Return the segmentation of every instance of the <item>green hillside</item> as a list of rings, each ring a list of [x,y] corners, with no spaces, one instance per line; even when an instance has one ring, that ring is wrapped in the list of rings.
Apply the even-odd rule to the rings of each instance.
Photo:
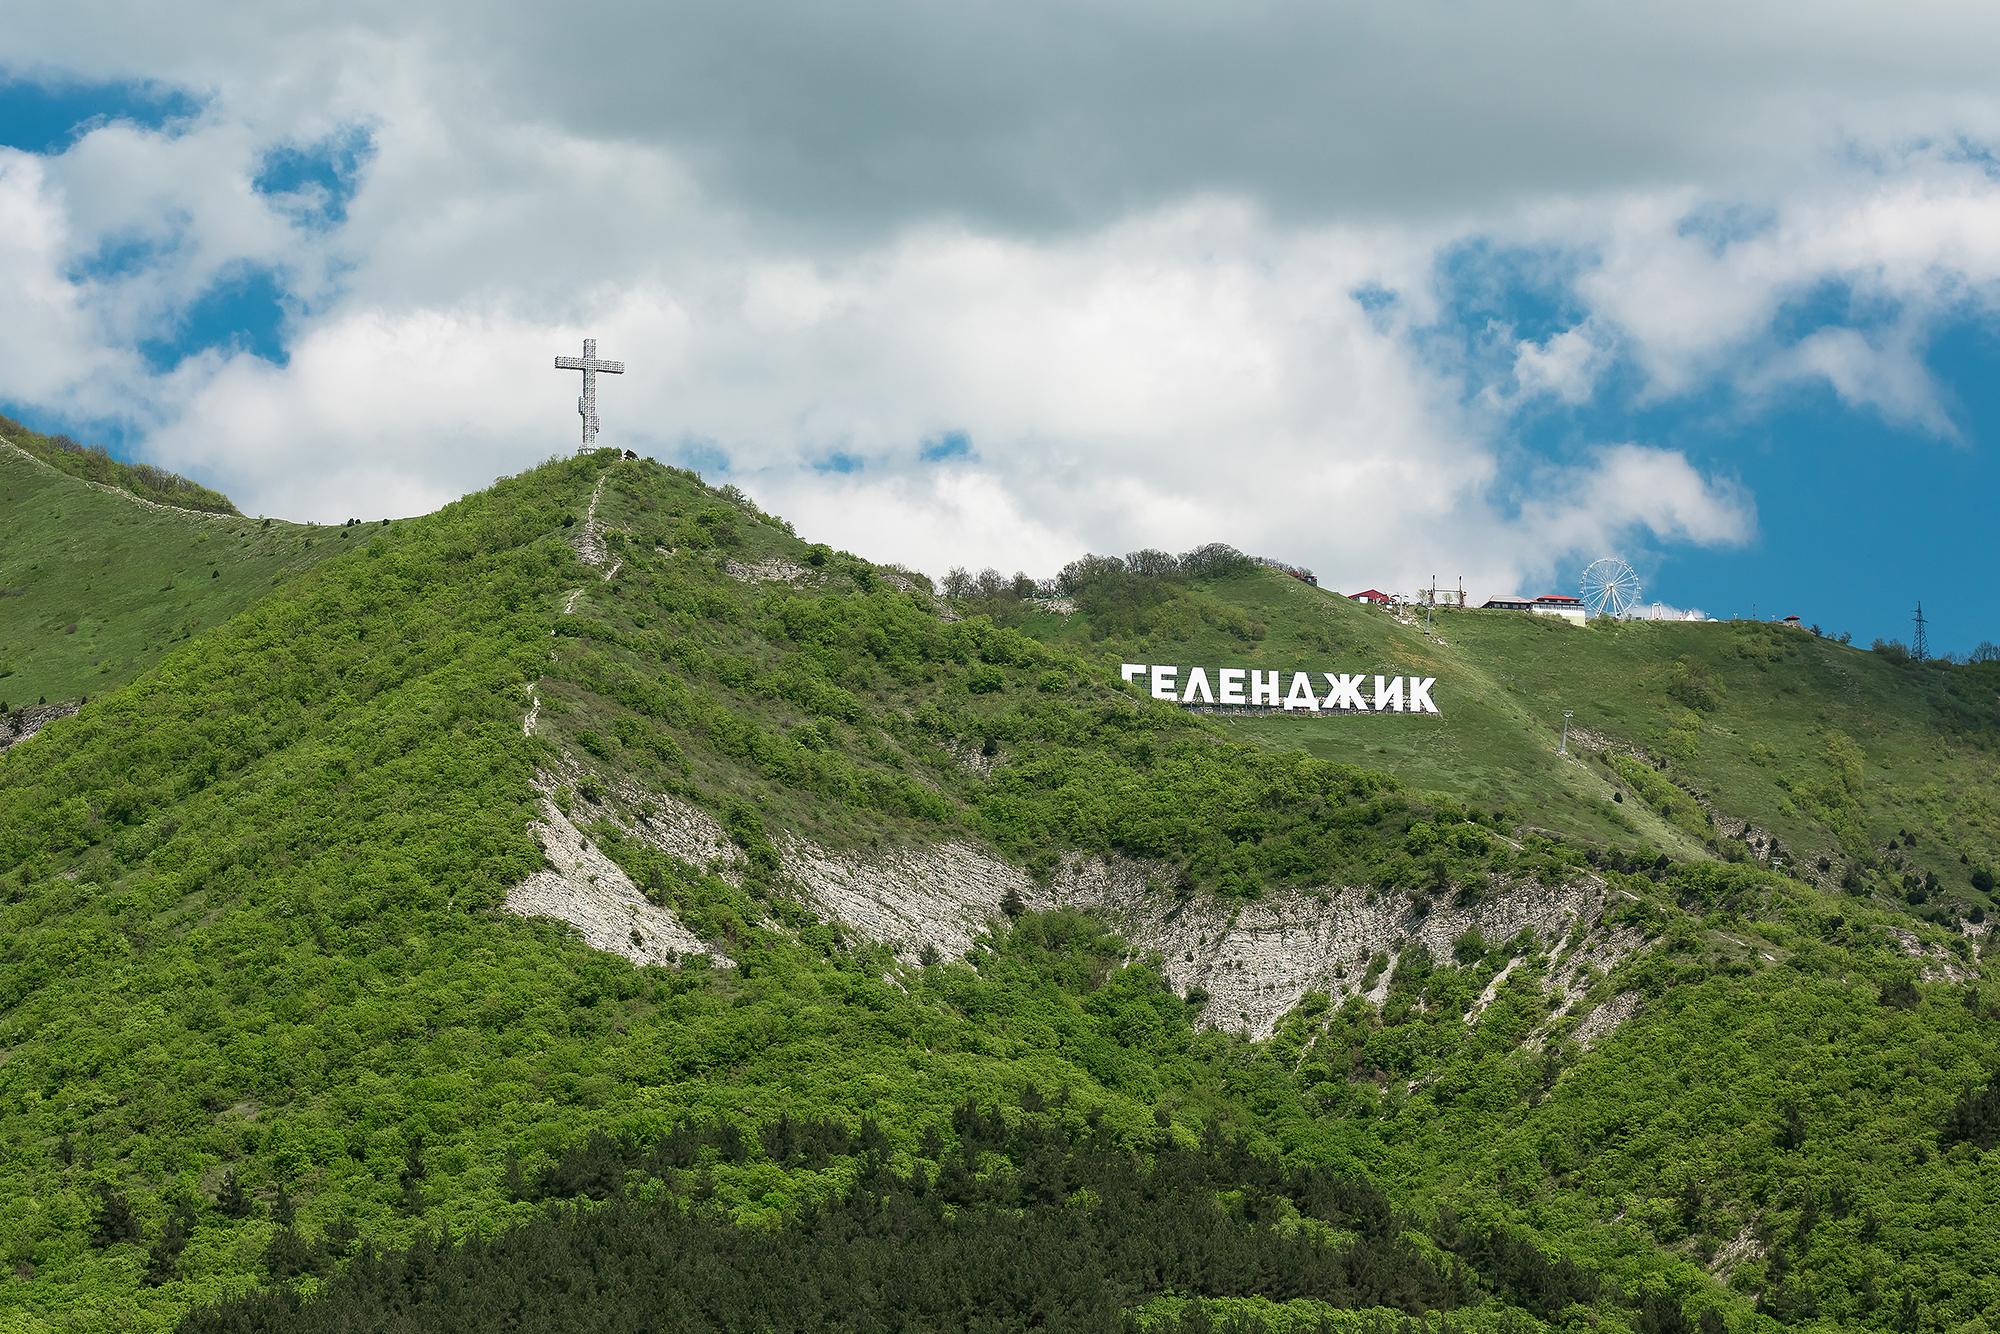
[[[1262,575],[1147,591],[1061,619],[1023,607],[949,607],[917,579],[817,545],[693,475],[608,453],[550,463],[417,521],[300,535],[299,564],[89,701],[76,718],[0,755],[0,1106],[0,1328],[72,1330],[822,1328],[1513,1330],[1975,1329],[2000,1303],[2000,1084],[2000,995],[1972,938],[1877,899],[1721,858],[1706,839],[1609,797],[1603,764],[1514,763],[1548,749],[1544,707],[1496,665],[1463,701],[1476,653]],[[1371,739],[1332,759],[1231,719],[1200,718],[1116,684],[1120,653],[1184,661],[1241,649],[1436,660],[1444,719],[1327,721]],[[1256,1041],[1198,987],[1171,984],[1184,960],[1132,948],[1115,926],[1336,913],[1383,915],[1341,998],[1312,986]],[[1556,897],[1583,906],[1552,929],[1418,943],[1426,921]],[[1455,746],[1511,789],[1450,782]],[[1753,691],[1726,662],[1728,702],[1701,715],[1718,728]],[[1982,755],[1976,720],[1939,735]],[[1427,744],[1382,729],[1427,724]]]
[[[199,512],[238,514],[234,505],[225,495],[178,475],[150,465],[128,463],[112,458],[104,448],[85,446],[61,435],[51,436],[35,432],[5,416],[0,416],[0,440],[66,474],[106,487],[114,488],[151,502]]]
[[[1390,671],[1435,676],[1440,716],[1230,716],[1219,721],[1237,736],[1392,773],[1413,786],[1503,808],[1517,821],[1608,847],[1646,847],[1679,856],[1743,857],[1761,850],[1744,844],[1743,824],[1771,834],[1794,871],[1825,883],[1888,894],[1939,923],[1984,919],[2000,859],[2000,664],[1917,663],[1858,650],[1793,629],[1760,623],[1594,622],[1587,628],[1511,612],[1439,611],[1428,626],[1252,566],[1221,577],[1188,580],[1113,578],[1063,615],[1008,597],[981,608],[1039,638],[1096,656],[1107,676],[1123,661],[1235,664],[1263,668]],[[1564,710],[1574,713],[1571,757],[1556,754]]]
[[[95,485],[5,442],[16,438],[0,420],[0,703],[19,707],[73,700],[123,684],[170,649],[235,614],[268,592],[283,578],[342,548],[342,531],[245,519],[226,506],[221,510],[189,510],[142,502],[112,485]]]

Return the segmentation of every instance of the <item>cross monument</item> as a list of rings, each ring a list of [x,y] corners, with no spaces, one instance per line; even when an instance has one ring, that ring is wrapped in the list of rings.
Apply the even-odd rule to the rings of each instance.
[[[597,373],[622,374],[626,368],[621,361],[601,360],[596,355],[596,339],[586,338],[583,345],[583,355],[579,357],[559,356],[555,358],[555,368],[564,370],[581,371],[583,376],[583,391],[577,402],[578,411],[582,419],[582,443],[580,451],[587,451],[594,447],[600,424],[596,409],[596,392],[595,377]]]

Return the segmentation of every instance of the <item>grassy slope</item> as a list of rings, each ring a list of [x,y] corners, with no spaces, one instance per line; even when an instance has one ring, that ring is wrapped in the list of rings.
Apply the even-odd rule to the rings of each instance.
[[[112,458],[105,449],[82,446],[66,437],[41,435],[4,416],[0,416],[0,441],[8,442],[64,473],[102,485],[114,487],[144,499],[196,511],[237,514],[235,507],[225,495],[168,471],[147,465],[125,463]]]
[[[1965,1223],[2000,1209],[1993,1159],[1930,1149],[1957,1089],[1996,1059],[1993,992],[1930,983],[1882,1001],[1914,968],[1888,936],[1884,912],[1740,867],[1620,880],[1626,915],[1664,943],[1600,985],[1646,996],[1642,1014],[1592,1053],[1522,1046],[1547,1015],[1528,960],[1478,1025],[1461,1016],[1507,962],[1500,950],[1400,969],[1384,1007],[1305,1008],[1270,1045],[1194,1033],[1189,1009],[1084,922],[1030,917],[967,965],[898,971],[882,950],[844,946],[754,880],[745,892],[606,841],[701,930],[728,939],[739,970],[638,970],[582,947],[565,929],[496,914],[503,887],[540,860],[527,834],[531,770],[563,742],[723,812],[734,797],[746,846],[781,828],[852,846],[970,832],[1029,855],[1058,845],[1157,850],[1211,885],[1430,872],[1397,837],[1413,817],[1451,820],[1349,770],[1221,743],[1218,729],[1104,686],[1094,664],[976,621],[948,627],[851,558],[822,554],[823,585],[799,589],[730,579],[718,563],[813,551],[681,477],[645,464],[614,464],[602,503],[619,577],[580,568],[561,534],[581,515],[603,459],[559,463],[386,533],[294,579],[0,764],[0,1104],[24,1110],[0,1123],[0,1307],[31,1328],[158,1328],[180,1310],[256,1280],[284,1187],[309,1239],[346,1224],[392,1244],[427,1226],[486,1227],[522,1215],[502,1184],[510,1152],[534,1165],[600,1126],[652,1133],[676,1117],[877,1116],[903,1164],[960,1098],[1013,1099],[1030,1079],[1130,1135],[1220,1120],[1301,1160],[1366,1170],[1418,1205],[1526,1227],[1621,1284],[1592,1319],[1624,1329],[1638,1288],[1663,1285],[1731,1313],[1732,1328],[1776,1328],[1751,1303],[1780,1282],[1753,1260],[1730,1293],[1700,1267],[1746,1225],[1771,1232],[1827,1328],[1888,1327],[1890,1309],[1865,1310],[1863,1281],[1961,1322],[1995,1300],[2000,1238]],[[207,1201],[232,1167],[256,1197],[248,1218],[204,1206],[176,1277],[147,1286],[145,1244],[89,1244],[95,1188],[127,1192],[151,1241],[175,1199]],[[852,1160],[816,1171],[753,1162],[716,1173],[720,1201],[754,1224],[853,1177]],[[1408,633],[1338,606],[1285,652],[1422,650],[1365,635]],[[974,783],[951,750],[991,738],[1007,761],[992,784]],[[1806,1107],[1807,1150],[1780,1150],[1771,1134],[1789,1097]],[[550,740],[520,735],[525,684],[540,680]],[[1798,1243],[1799,1214],[1837,1184],[1842,1212]],[[398,1178],[419,1141],[427,1167],[411,1214]],[[1466,877],[1511,868],[1501,857],[1439,870]],[[1688,1229],[1675,1205],[1693,1175],[1700,1199]]]
[[[1687,839],[1642,808],[1618,810],[1606,780],[1555,757],[1544,703],[1516,697],[1479,662],[1383,614],[1272,571],[1260,570],[1202,583],[1190,598],[1194,615],[1163,615],[1154,627],[1107,635],[1099,650],[1118,660],[1242,665],[1292,670],[1371,671],[1436,676],[1439,716],[1226,717],[1225,727],[1267,746],[1304,749],[1316,755],[1392,772],[1415,786],[1446,792],[1467,802],[1496,805],[1543,826],[1602,842],[1642,839],[1680,854],[1693,851]],[[1023,630],[1083,649],[1096,647],[1097,629],[1086,617],[1040,613],[1025,619]]]
[[[1034,611],[1018,618],[1027,632],[1099,655],[1107,673],[1122,659],[1235,662],[1256,666],[1405,671],[1437,676],[1441,718],[1227,718],[1225,725],[1255,740],[1391,772],[1411,784],[1476,802],[1497,801],[1530,823],[1606,845],[1644,844],[1678,855],[1703,855],[1698,841],[1646,809],[1638,790],[1599,760],[1554,754],[1563,709],[1574,710],[1576,724],[1666,760],[1672,775],[1729,813],[1771,830],[1808,867],[1820,857],[1871,866],[1899,888],[1902,872],[1935,873],[1943,886],[1931,902],[1990,908],[1992,900],[1970,885],[1971,870],[2000,865],[2000,669],[1904,665],[1801,633],[1757,624],[1628,623],[1578,627],[1504,612],[1440,613],[1433,634],[1268,570],[1199,584],[1187,597],[1189,611],[1163,613],[1151,632]],[[1691,710],[1670,691],[1681,661],[1698,664],[1722,684],[1713,709]],[[1858,749],[1859,784],[1843,791],[1836,761],[1849,741]]]
[[[241,611],[284,578],[345,545],[338,531],[275,522],[268,528],[241,516],[161,509],[94,486],[0,444],[0,701],[16,707],[94,695],[126,682],[170,649]]]

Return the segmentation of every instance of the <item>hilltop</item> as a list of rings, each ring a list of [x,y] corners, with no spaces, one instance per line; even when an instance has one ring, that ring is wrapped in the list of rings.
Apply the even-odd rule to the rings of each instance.
[[[171,643],[142,632],[143,598],[102,599],[124,681],[0,756],[0,1094],[11,1108],[0,1165],[1,1310],[27,1328],[630,1328],[668,1309],[708,1327],[874,1327],[912,1301],[938,1326],[1396,1328],[1406,1318],[1472,1330],[1963,1326],[1999,1303],[1989,1094],[2000,995],[1962,915],[1927,921],[1900,899],[1797,871],[1817,824],[1693,762],[1761,742],[1786,766],[1811,749],[1736,707],[1804,692],[1813,660],[1704,658],[1728,692],[1685,761],[1666,748],[1680,718],[1637,691],[1629,712],[1588,720],[1613,763],[1549,759],[1550,721],[1512,623],[1433,637],[1279,577],[1240,572],[1064,612],[944,599],[919,577],[813,543],[728,488],[612,451],[549,463],[416,521],[297,533],[296,559]],[[1117,660],[1233,658],[1262,647],[1288,668],[1335,655],[1438,676],[1439,719],[1272,720],[1198,717],[1118,683]],[[1893,715],[1939,754],[1906,761],[1853,718],[1865,822],[1934,784],[1980,790],[1984,716],[1956,676]],[[1706,781],[1717,808],[1775,830],[1791,855],[1763,862],[1649,794],[1614,746],[1666,783]],[[1590,671],[1671,671],[1699,650],[1618,631]],[[204,551],[184,516],[131,550]],[[66,667],[37,622],[24,642],[59,690]],[[137,556],[103,575],[106,595],[153,580]],[[1927,829],[1911,856],[1986,855]]]

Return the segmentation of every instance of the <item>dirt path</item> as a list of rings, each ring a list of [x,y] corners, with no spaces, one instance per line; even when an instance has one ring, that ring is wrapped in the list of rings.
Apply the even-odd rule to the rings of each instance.
[[[607,473],[600,476],[593,490],[581,531],[575,538],[575,544],[579,558],[583,563],[595,567],[604,567],[608,558],[597,516],[601,495],[608,477]]]
[[[146,499],[118,487],[75,476],[53,466],[5,437],[0,437],[0,443],[32,464],[54,471],[95,489],[141,507],[161,512],[210,520],[228,520],[240,522],[252,522],[241,514],[184,508]]]

